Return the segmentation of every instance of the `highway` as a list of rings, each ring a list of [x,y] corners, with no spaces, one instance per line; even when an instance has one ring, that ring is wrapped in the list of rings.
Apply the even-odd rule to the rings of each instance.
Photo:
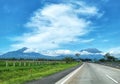
[[[116,69],[111,67],[108,67],[103,65],[92,63],[84,63],[83,65],[71,73],[69,74],[68,75],[57,82],[54,84],[120,84],[120,69]]]

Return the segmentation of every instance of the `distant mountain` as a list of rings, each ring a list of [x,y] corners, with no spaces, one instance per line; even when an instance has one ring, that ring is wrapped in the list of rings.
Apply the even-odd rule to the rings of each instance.
[[[89,49],[84,49],[80,50],[79,54],[80,52],[80,56],[75,56],[74,54],[70,54],[64,55],[66,54],[62,54],[59,56],[55,58],[62,59],[66,57],[66,56],[73,57],[75,59],[87,59],[98,60],[105,57],[102,55],[102,51],[99,50],[95,48],[87,48]]]
[[[79,52],[86,51],[92,53],[99,53],[103,52],[95,48],[87,48],[89,49],[84,49]]]
[[[84,49],[79,52],[84,54],[81,54],[80,57],[82,59],[89,59],[98,60],[105,57],[103,55],[102,53],[103,52],[95,48],[87,48],[89,49]],[[85,54],[83,53],[85,52]]]
[[[2,55],[0,55],[0,58],[14,58],[18,59],[22,58],[27,59],[42,59],[40,58],[45,59],[62,59],[66,57],[66,56],[73,57],[75,59],[81,59],[79,58],[84,59],[96,59],[97,60],[102,58],[105,57],[101,54],[102,52],[97,49],[93,48],[84,49],[79,52],[81,53],[79,57],[78,57],[73,54],[69,54],[65,55],[67,54],[62,54],[58,56],[49,56],[34,52],[25,52],[28,48],[25,47],[18,50],[9,52],[8,52]]]
[[[0,58],[14,58],[21,59],[19,58],[29,59],[33,59],[42,58],[47,59],[51,59],[53,57],[43,55],[39,53],[33,52],[25,53],[24,51],[28,49],[29,48],[24,47],[24,48],[14,51],[9,52],[4,54],[0,56]]]

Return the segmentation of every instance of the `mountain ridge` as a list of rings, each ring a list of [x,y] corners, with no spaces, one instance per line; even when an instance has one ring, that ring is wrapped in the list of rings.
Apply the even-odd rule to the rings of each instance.
[[[99,49],[94,48],[90,48],[81,50],[80,53],[87,52],[87,54],[82,54],[79,56],[78,57],[72,54],[62,54],[58,56],[53,56],[45,55],[35,52],[24,52],[29,48],[24,47],[15,51],[8,52],[4,54],[0,55],[0,58],[6,58],[4,59],[14,58],[18,59],[22,58],[27,59],[62,59],[66,57],[66,56],[73,57],[75,59],[98,59],[96,60],[103,58],[103,55],[101,55],[102,51],[97,50]]]

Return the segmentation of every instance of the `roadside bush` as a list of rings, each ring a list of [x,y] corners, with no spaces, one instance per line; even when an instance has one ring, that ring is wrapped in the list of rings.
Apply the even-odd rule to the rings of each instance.
[[[65,57],[63,60],[67,63],[71,63],[75,61],[76,60],[71,57]]]

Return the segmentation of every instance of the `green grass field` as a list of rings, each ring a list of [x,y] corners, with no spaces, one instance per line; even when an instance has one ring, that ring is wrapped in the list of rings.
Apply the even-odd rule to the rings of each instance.
[[[0,84],[22,84],[27,81],[36,79],[40,79],[41,78],[52,74],[58,72],[69,68],[75,66],[79,64],[76,62],[68,63],[68,64],[62,61],[63,62],[58,61],[60,62],[30,62],[26,61],[20,62],[14,62],[12,61],[8,62],[4,61],[0,61]]]

